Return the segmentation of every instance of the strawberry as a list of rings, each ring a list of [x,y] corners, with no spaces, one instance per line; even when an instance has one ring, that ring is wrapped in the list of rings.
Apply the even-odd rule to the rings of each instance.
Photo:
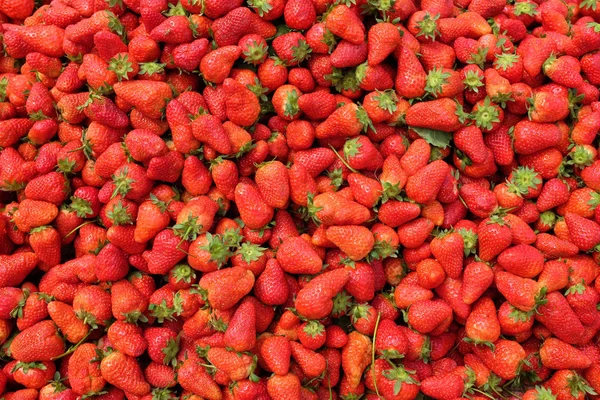
[[[556,58],[553,54],[543,63],[543,72],[554,82],[570,88],[580,87],[583,82],[583,79],[580,74],[581,67],[580,66],[579,60],[574,57],[567,55]]]
[[[239,183],[235,189],[235,196],[241,218],[248,227],[252,229],[259,229],[263,227],[272,220],[274,213],[273,208],[266,203],[261,196],[257,188],[249,184],[243,183]]]
[[[128,392],[137,395],[144,395],[150,392],[150,387],[144,378],[142,370],[136,360],[119,352],[115,351],[103,358],[100,365],[102,376],[107,382],[119,388],[126,388]]]
[[[576,348],[556,338],[547,338],[540,348],[540,360],[545,367],[553,369],[583,369],[589,367],[592,362],[585,354]]]
[[[254,306],[248,302],[243,302],[237,309],[229,323],[223,339],[226,346],[231,348],[239,352],[248,351],[254,347],[256,334],[255,330],[256,324],[256,312]]]
[[[231,122],[241,126],[252,126],[260,114],[260,107],[258,99],[251,91],[233,79],[227,78],[223,83],[224,92],[227,97],[226,104],[227,115]]]
[[[372,349],[372,344],[370,338],[353,330],[348,336],[348,342],[342,350],[342,368],[345,374],[350,388],[358,388],[364,370],[370,363],[370,356]]]
[[[11,255],[0,255],[1,264],[0,275],[0,288],[16,286],[20,284],[35,267],[39,260],[37,254],[30,252],[22,252]]]
[[[563,295],[556,291],[547,294],[546,298],[547,302],[538,308],[538,312],[543,314],[536,314],[535,319],[546,327],[550,332],[563,341],[569,344],[577,344],[581,342],[584,330],[583,326],[575,313],[571,308]],[[559,320],[564,322],[558,323]]]
[[[400,42],[400,34],[397,28],[391,23],[384,22],[384,23],[375,24],[368,30],[368,59],[369,65],[376,65],[382,62],[392,53],[393,53]]]
[[[580,250],[585,251],[590,250],[600,243],[600,227],[596,222],[585,218],[573,213],[567,212],[565,218],[569,232],[570,239]]]
[[[492,343],[499,339],[501,331],[501,326],[496,313],[496,309],[492,300],[488,297],[481,297],[473,306],[472,310],[466,321],[465,328],[466,338],[464,339],[477,345],[493,346]]]
[[[374,244],[374,238],[371,232],[365,227],[353,225],[347,226],[334,226],[327,228],[326,234],[328,239],[343,251],[353,260],[359,260],[367,256],[373,248]]]
[[[426,166],[413,175],[408,178],[405,189],[408,197],[417,202],[423,204],[427,203],[435,199],[449,172],[449,167],[442,159],[431,163]]]
[[[170,86],[163,82],[149,81],[137,81],[117,82],[113,87],[117,96],[138,109],[142,113],[150,118],[161,118],[167,103],[173,96]],[[140,97],[139,93],[145,93]]]
[[[281,267],[285,272],[297,274],[315,274],[321,271],[322,267],[322,262],[318,254],[309,243],[300,237],[290,237],[285,239],[278,248],[277,257]]]
[[[342,269],[338,269],[324,273],[313,279],[303,288],[298,292],[295,303],[295,306],[299,314],[309,319],[318,319],[323,318],[329,315],[333,308],[333,304],[332,300],[336,294],[338,294],[348,281],[349,277],[348,272]]]
[[[432,253],[444,270],[447,276],[454,278],[458,278],[462,274],[464,241],[462,236],[457,232],[443,232],[431,241],[430,247]]]
[[[53,322],[49,320],[44,320],[22,331],[15,337],[10,345],[10,349],[11,355],[22,362],[43,361],[49,361],[63,353],[65,349],[64,343],[58,335],[57,329]]]
[[[299,399],[301,398],[301,383],[299,378],[291,372],[284,375],[274,375],[267,380],[267,387],[268,395],[274,400],[283,400],[288,398]]]
[[[497,288],[512,305],[521,310],[527,312],[537,308],[540,304],[544,304],[544,299],[545,291],[537,282],[527,278],[522,278],[514,275],[508,272],[501,271],[496,272],[495,281]]]
[[[486,366],[492,370],[495,374],[504,379],[511,379],[517,376],[519,364],[524,360],[526,355],[525,351],[521,345],[515,341],[500,339],[494,343],[494,350],[487,346],[476,346],[474,349],[477,356],[483,361]]]
[[[286,25],[294,29],[303,30],[310,28],[315,23],[316,17],[316,11],[313,2],[308,0],[293,0],[287,2],[284,9],[284,20]]]
[[[419,128],[436,129],[448,132],[452,132],[458,130],[461,126],[459,118],[459,114],[461,110],[453,100],[445,98],[414,104],[406,111],[406,123],[410,126]]]
[[[251,272],[240,267],[231,268],[217,271],[206,274],[202,277],[199,283],[200,288],[206,290],[209,304],[214,308],[220,310],[225,310],[230,308],[234,305],[245,295],[250,292],[254,283],[254,276]]]
[[[335,35],[340,37],[354,44],[360,44],[364,42],[365,38],[365,28],[362,22],[346,5],[340,5],[335,7],[330,11],[325,20],[326,26],[329,31]]]
[[[452,308],[443,301],[435,300],[421,300],[412,304],[408,311],[407,318],[409,325],[418,332],[425,334],[432,332],[436,333],[445,331],[452,319]]]

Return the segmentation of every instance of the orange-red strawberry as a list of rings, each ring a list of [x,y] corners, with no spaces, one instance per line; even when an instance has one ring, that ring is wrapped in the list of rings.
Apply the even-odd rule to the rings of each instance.
[[[168,101],[174,96],[170,86],[163,82],[144,80],[133,81],[117,82],[113,87],[117,96],[134,107],[143,114],[150,118],[158,119],[162,117]]]
[[[89,330],[89,326],[85,324],[82,320],[78,319],[72,307],[65,303],[58,301],[53,301],[48,304],[48,313],[50,317],[57,325],[68,341],[72,343],[77,343],[86,337]]]
[[[465,267],[463,277],[463,283],[461,290],[462,300],[467,304],[472,304],[487,290],[494,280],[494,274],[492,269],[486,264],[482,262],[471,262]]]
[[[463,267],[464,241],[460,233],[456,232],[442,232],[431,241],[430,247],[433,255],[441,265],[448,277],[457,278],[461,275]]]
[[[447,132],[452,132],[457,130],[461,127],[460,116],[462,109],[455,100],[445,98],[425,102],[415,103],[406,111],[406,122],[409,126],[418,128],[435,129]]]
[[[251,291],[255,280],[252,272],[241,267],[234,267],[212,272],[204,275],[201,279],[199,283],[200,288],[206,291],[208,303],[214,308],[218,310],[225,310],[230,308],[236,304],[239,300]]]
[[[33,228],[49,224],[55,219],[58,214],[58,210],[55,205],[44,201],[26,199],[21,202],[18,209],[14,212],[13,216],[15,224],[21,231],[28,232]]]
[[[451,307],[443,301],[439,300],[421,300],[412,304],[408,310],[407,319],[408,322],[412,328],[421,333],[426,334],[431,332],[438,333],[445,331],[451,322],[453,314]]]
[[[344,5],[338,5],[331,10],[325,19],[326,27],[335,35],[355,44],[362,44],[365,40],[365,28],[362,22],[357,15],[353,13],[351,9]]]
[[[227,347],[239,352],[249,351],[254,347],[256,336],[256,310],[253,304],[249,302],[242,302],[235,312],[228,325],[223,337],[224,343]]]
[[[498,289],[509,302],[515,307],[523,311],[527,312],[532,310],[544,303],[545,290],[537,282],[527,278],[522,278],[508,272],[498,271],[495,276],[495,282]]]
[[[494,349],[487,346],[476,346],[474,349],[476,354],[485,364],[489,368],[497,375],[504,379],[512,379],[517,376],[519,367],[521,363],[526,357],[525,351],[521,345],[515,341],[503,339],[500,339],[494,343]]]
[[[412,50],[403,46],[400,50],[400,54],[395,84],[397,93],[402,96],[408,98],[415,98],[422,97],[425,93],[426,80],[427,75],[420,62]]]
[[[228,78],[223,81],[223,88],[226,96],[226,111],[228,119],[235,124],[242,126],[250,126],[255,123],[260,113],[260,106],[258,98],[245,86],[233,79]]]
[[[535,319],[542,324],[554,335],[563,341],[569,344],[581,344],[585,330],[584,327],[564,296],[558,290],[547,294],[546,299],[546,303],[537,308]]]
[[[556,338],[547,338],[539,349],[541,364],[547,368],[556,369],[584,369],[590,366],[592,362],[588,356],[580,350]]]
[[[567,225],[570,239],[581,251],[588,251],[594,248],[596,245],[600,244],[600,225],[594,221],[583,217],[574,213],[566,212],[565,219]]]
[[[347,271],[343,269],[338,269],[321,274],[313,279],[304,287],[299,291],[296,297],[295,306],[299,314],[309,319],[320,319],[330,315],[334,305],[332,300],[335,295],[339,293],[348,281],[349,275]]]
[[[102,377],[109,383],[121,389],[127,390],[130,393],[140,396],[147,395],[150,391],[150,386],[146,381],[139,364],[135,359],[117,351],[114,351],[102,359],[100,366]]]
[[[39,268],[46,271],[60,263],[61,257],[61,237],[57,230],[49,226],[42,226],[31,230],[29,241],[31,246],[39,260]]]
[[[345,226],[332,226],[328,228],[326,232],[327,238],[329,240],[344,252],[353,260],[359,260],[367,256],[373,248],[375,240],[372,233],[368,228],[356,225],[347,225]]]
[[[498,264],[506,271],[518,276],[525,278],[532,278],[538,275],[542,270],[544,266],[544,255],[538,250],[530,245],[520,244],[519,245],[513,246],[503,251],[498,257]]]
[[[583,79],[580,74],[581,67],[578,59],[569,55],[565,55],[557,58],[556,56],[552,55],[543,63],[543,72],[554,82],[567,87],[572,88],[580,87],[583,82]]]
[[[408,197],[418,203],[425,204],[435,199],[450,170],[449,165],[442,160],[438,160],[429,164],[408,178],[405,189]]]
[[[286,272],[296,274],[315,274],[321,271],[323,263],[318,254],[314,249],[307,241],[300,237],[287,237],[281,244],[278,249],[276,258],[279,262],[282,269]]]
[[[284,375],[272,375],[267,381],[267,387],[268,395],[274,400],[297,399],[301,399],[301,382],[297,375],[290,372]]]
[[[398,29],[393,24],[386,22],[383,23],[375,24],[368,30],[368,59],[369,65],[377,65],[384,61],[389,55],[395,51],[400,42],[400,34]]]
[[[210,52],[203,57],[200,62],[200,70],[206,80],[213,83],[218,84],[223,82],[227,78],[234,63],[241,55],[242,51],[240,47],[231,45],[220,47]]]
[[[69,382],[74,393],[81,395],[101,391],[106,383],[100,372],[100,362],[95,360],[97,356],[96,352],[97,348],[93,343],[84,343],[74,351],[68,362],[68,370]]]
[[[359,135],[366,123],[366,113],[355,104],[351,103],[347,103],[336,110],[323,122],[316,127],[316,136],[318,139],[347,137],[353,137]]]
[[[372,343],[370,338],[356,331],[352,331],[348,336],[348,341],[342,350],[342,368],[346,376],[350,388],[357,388],[361,382],[362,375],[365,369],[371,362]]]
[[[22,252],[11,255],[0,255],[0,288],[18,286],[36,266],[39,260],[37,255],[32,252]]]
[[[167,212],[166,213],[168,205],[161,201],[154,195],[150,195],[150,200],[146,200],[139,206],[134,234],[134,240],[139,243],[144,243],[152,239],[161,231],[169,225],[170,218]]]
[[[235,198],[242,221],[251,229],[259,229],[263,227],[272,220],[274,213],[273,208],[267,204],[256,187],[250,184],[244,183],[238,183],[235,189]]]
[[[501,332],[501,327],[497,316],[495,304],[493,302],[489,297],[482,297],[474,304],[470,314],[465,323],[465,329],[466,337],[475,344],[477,345],[484,344],[482,345],[492,346],[492,343],[499,339]]]
[[[64,352],[65,348],[65,344],[59,335],[55,324],[49,320],[44,320],[22,331],[15,337],[10,345],[11,356],[23,362],[42,361],[50,361]]]

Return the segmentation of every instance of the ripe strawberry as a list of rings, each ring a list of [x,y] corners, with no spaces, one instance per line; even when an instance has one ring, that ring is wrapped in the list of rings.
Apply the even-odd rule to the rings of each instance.
[[[287,2],[284,9],[284,20],[286,25],[294,29],[303,30],[310,28],[315,23],[316,17],[316,11],[313,2],[308,0],[293,0]]]
[[[57,230],[48,226],[41,226],[43,227],[34,228],[30,233],[29,241],[32,248],[39,261],[38,261],[40,269],[46,271],[60,263],[61,255],[61,237]]]
[[[39,260],[37,254],[30,252],[22,252],[11,255],[0,255],[1,266],[0,271],[0,288],[18,286],[36,266]]]
[[[124,389],[133,394],[141,396],[150,392],[150,387],[144,378],[142,370],[136,360],[119,352],[115,351],[103,358],[100,367],[103,378],[109,383],[119,388]]]
[[[539,307],[535,317],[536,321],[542,323],[550,332],[563,341],[569,344],[577,344],[581,343],[584,332],[584,328],[574,311],[572,310],[564,296],[557,291],[549,293],[546,297],[547,302]]]
[[[384,61],[387,57],[395,51],[401,39],[399,31],[392,23],[385,23],[376,24],[371,27],[368,32],[368,61],[371,66],[377,65]]]
[[[284,375],[274,375],[267,380],[267,387],[268,395],[274,400],[282,400],[290,398],[295,399],[301,399],[301,383],[299,378],[291,372]]]
[[[226,110],[228,119],[235,124],[242,126],[252,126],[260,114],[260,105],[257,97],[250,90],[240,83],[232,79],[228,78],[223,81],[223,88],[226,96]]]
[[[363,372],[370,363],[370,359],[369,355],[372,350],[372,344],[370,338],[358,332],[354,331],[348,335],[348,342],[342,351],[342,368],[345,374],[350,388],[356,388],[359,386]]]
[[[520,363],[525,359],[526,355],[525,351],[521,345],[515,341],[500,339],[494,343],[494,350],[487,346],[476,346],[474,349],[476,354],[485,364],[489,368],[497,375],[504,379],[511,379],[517,376]]]
[[[375,240],[372,233],[365,227],[353,225],[348,225],[346,226],[334,226],[327,228],[326,234],[328,240],[329,240],[344,252],[353,260],[359,260],[367,256],[373,248]]]
[[[462,236],[457,232],[442,232],[432,240],[430,246],[432,254],[437,260],[445,271],[446,275],[452,278],[457,278],[462,274],[463,263],[464,241]]]
[[[590,250],[600,243],[600,226],[594,221],[590,220],[573,213],[567,212],[565,216],[565,220],[567,224],[570,239],[581,251],[588,251]]]
[[[461,126],[459,118],[460,108],[455,101],[447,98],[443,98],[426,102],[415,103],[406,111],[406,123],[410,126],[420,128],[435,129],[447,132],[452,132],[458,130]]]
[[[406,193],[409,198],[421,204],[425,204],[435,199],[449,172],[449,167],[442,159],[431,163],[426,166],[413,175],[408,178],[406,186]]]
[[[445,331],[452,319],[452,308],[443,301],[435,300],[421,300],[412,304],[408,311],[407,318],[409,325],[418,332],[425,334],[432,332],[436,333]]]
[[[113,86],[116,94],[120,98],[136,108],[140,112],[150,118],[161,118],[168,102],[173,96],[171,89],[167,83],[145,80],[136,81],[118,82]],[[140,96],[140,92],[145,95]]]
[[[544,303],[545,291],[537,282],[527,278],[522,278],[514,275],[508,272],[501,271],[496,272],[495,281],[497,288],[512,305],[521,310],[527,312],[532,310]]]
[[[11,355],[22,362],[43,361],[50,361],[64,352],[65,348],[64,342],[58,335],[57,329],[53,322],[49,320],[44,320],[22,331],[15,337],[10,345],[10,349]]]
[[[583,82],[583,79],[580,74],[581,67],[578,59],[568,55],[557,57],[552,55],[543,63],[543,72],[554,82],[570,88],[580,87]]]
[[[295,306],[299,314],[309,319],[318,319],[323,318],[329,315],[333,308],[333,304],[332,300],[334,296],[340,292],[347,282],[349,278],[348,272],[343,269],[338,269],[332,271],[326,272],[313,279],[303,288],[298,292],[295,303]]]
[[[540,348],[540,360],[545,367],[553,369],[583,369],[589,367],[592,362],[586,354],[574,347],[556,338],[547,338]]]
[[[261,196],[257,188],[249,184],[243,183],[239,183],[235,189],[235,198],[242,221],[244,221],[245,225],[252,229],[259,229],[263,227],[272,220],[274,213],[273,208],[266,203]]]
[[[351,10],[351,9],[344,5],[340,5],[333,8],[327,16],[325,20],[326,26],[333,34],[355,44],[360,44],[364,42],[365,38],[365,28],[362,22]]]
[[[245,295],[250,292],[254,283],[254,276],[251,272],[240,267],[234,267],[217,271],[206,274],[202,277],[199,283],[200,288],[208,292],[207,297],[209,304],[214,308],[220,310],[225,310],[230,308],[234,305]]]
[[[471,312],[466,320],[465,331],[468,341],[472,342],[477,345],[493,346],[492,343],[499,339],[501,331],[501,326],[496,313],[496,308],[492,300],[488,297],[482,297],[474,304]]]

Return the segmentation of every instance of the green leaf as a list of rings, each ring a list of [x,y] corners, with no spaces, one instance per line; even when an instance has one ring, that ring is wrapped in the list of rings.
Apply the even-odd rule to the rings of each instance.
[[[444,148],[448,147],[451,141],[452,137],[452,133],[436,130],[425,128],[409,127],[431,145],[437,147]]]

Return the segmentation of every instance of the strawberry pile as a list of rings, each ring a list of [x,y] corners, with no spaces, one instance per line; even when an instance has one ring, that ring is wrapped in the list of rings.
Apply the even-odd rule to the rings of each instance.
[[[157,400],[470,399],[579,400],[600,398],[600,165],[597,134],[600,130],[600,3],[592,0],[241,0],[0,0],[0,299],[0,400]]]

